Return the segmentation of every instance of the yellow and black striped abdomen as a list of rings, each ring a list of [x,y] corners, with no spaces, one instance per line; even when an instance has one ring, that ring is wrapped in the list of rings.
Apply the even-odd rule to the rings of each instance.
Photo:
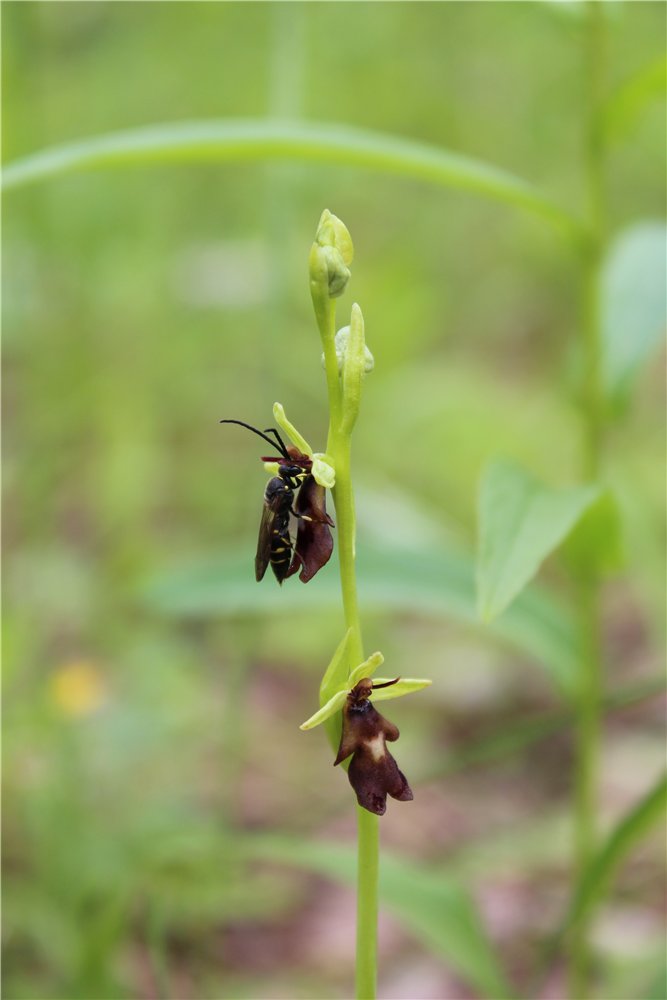
[[[260,526],[257,551],[255,563],[257,581],[262,579],[270,562],[275,577],[281,585],[287,575],[292,559],[293,549],[289,533],[289,519],[295,491],[280,477],[276,475],[266,486],[264,497],[264,504]]]

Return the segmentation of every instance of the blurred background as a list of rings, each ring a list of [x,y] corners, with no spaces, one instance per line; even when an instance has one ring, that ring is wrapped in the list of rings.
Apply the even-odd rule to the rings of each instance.
[[[564,997],[561,963],[550,963],[530,994],[543,943],[563,915],[570,877],[571,718],[555,679],[573,633],[566,574],[558,558],[549,561],[535,586],[491,628],[475,621],[473,577],[476,489],[482,468],[493,455],[519,460],[553,487],[578,481],[581,424],[571,388],[580,303],[577,264],[564,241],[539,218],[472,195],[354,168],[320,163],[153,164],[69,175],[7,194],[4,203],[5,544],[4,811],[4,995],[9,998],[305,998],[351,996],[355,902],[344,867],[335,879],[279,862],[264,834],[283,845],[355,844],[353,797],[320,730],[304,735],[297,726],[315,710],[320,677],[343,631],[335,559],[309,585],[253,581],[253,559],[265,478],[255,438],[217,422],[225,416],[267,427],[275,399],[318,450],[324,447],[327,417],[319,341],[309,302],[306,255],[325,206],[347,222],[357,250],[352,281],[338,308],[341,326],[358,300],[375,360],[355,437],[360,589],[367,650],[383,649],[389,673],[433,677],[429,693],[391,703],[386,714],[402,729],[397,756],[416,793],[413,804],[391,803],[382,824],[383,848],[445,880],[454,876],[471,894],[508,973],[530,996]],[[281,117],[345,123],[413,138],[492,162],[535,183],[575,214],[584,213],[582,154],[583,27],[580,7],[548,4],[27,3],[4,3],[4,161],[47,146],[115,129],[194,118]],[[656,779],[664,754],[660,688],[664,588],[662,364],[654,364],[611,430],[606,467],[622,501],[627,565],[604,589],[606,684],[613,702],[605,722],[599,823],[606,830]],[[648,997],[663,957],[662,837],[654,833],[633,853],[594,927],[599,997]],[[664,104],[649,105],[612,149],[607,175],[611,231],[664,215]],[[404,917],[400,901],[381,915],[381,996],[440,1000],[478,996],[477,987]],[[663,4],[612,4],[607,19],[610,90],[659,56],[664,39]]]

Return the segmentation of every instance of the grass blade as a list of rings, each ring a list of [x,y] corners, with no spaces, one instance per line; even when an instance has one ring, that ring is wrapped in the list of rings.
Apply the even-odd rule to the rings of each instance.
[[[523,180],[499,168],[453,152],[393,135],[326,123],[277,121],[261,119],[213,119],[151,126],[105,134],[43,150],[6,165],[3,170],[2,187],[7,190],[73,171],[145,163],[286,159],[345,164],[416,178],[438,185],[466,190],[526,209],[543,218],[574,240],[582,238],[582,228],[577,220]]]

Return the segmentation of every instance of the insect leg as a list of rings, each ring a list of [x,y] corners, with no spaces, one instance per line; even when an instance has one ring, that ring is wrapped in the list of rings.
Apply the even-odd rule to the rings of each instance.
[[[309,522],[311,522],[315,519],[307,515],[301,514],[295,511],[293,507],[291,507],[290,512],[295,518]]]

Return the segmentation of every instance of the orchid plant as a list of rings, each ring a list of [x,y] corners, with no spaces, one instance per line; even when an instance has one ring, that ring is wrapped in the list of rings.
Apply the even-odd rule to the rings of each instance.
[[[314,479],[332,492],[336,513],[341,589],[346,632],[324,674],[320,687],[320,709],[300,727],[307,731],[323,722],[336,755],[334,763],[345,766],[358,803],[357,934],[356,997],[371,1000],[376,996],[379,844],[379,816],[385,812],[387,795],[404,802],[412,798],[412,790],[385,744],[398,738],[398,729],[379,714],[372,703],[417,691],[431,682],[423,679],[371,679],[375,670],[384,662],[380,651],[364,658],[355,569],[355,513],[351,474],[351,436],[359,414],[365,376],[373,369],[374,359],[366,344],[363,314],[358,304],[352,304],[350,323],[336,332],[336,300],[347,288],[354,251],[350,234],[341,220],[326,210],[322,213],[309,257],[310,291],[323,349],[322,360],[326,376],[330,419],[325,453],[313,453],[304,437],[290,424],[278,403],[274,409],[274,418],[297,448],[312,457]]]

